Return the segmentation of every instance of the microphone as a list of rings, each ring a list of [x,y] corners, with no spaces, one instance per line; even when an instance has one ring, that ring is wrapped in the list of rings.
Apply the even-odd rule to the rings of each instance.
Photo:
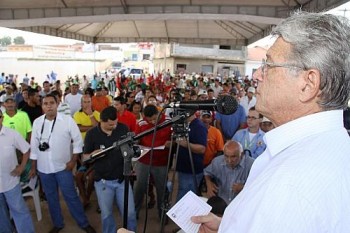
[[[169,103],[166,107],[167,108],[178,108],[196,110],[201,110],[216,111],[220,113],[225,115],[229,115],[235,113],[238,107],[238,103],[234,97],[229,95],[223,95],[221,96],[220,96],[216,99],[211,100],[191,101],[181,101]]]

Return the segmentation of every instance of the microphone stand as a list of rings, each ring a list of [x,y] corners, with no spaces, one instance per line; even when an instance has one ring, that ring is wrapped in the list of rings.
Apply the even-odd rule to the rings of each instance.
[[[132,158],[137,154],[137,149],[134,145],[134,141],[138,140],[147,135],[153,133],[156,128],[156,130],[164,128],[178,121],[185,119],[185,116],[177,116],[169,120],[164,122],[153,128],[143,132],[135,136],[133,132],[129,132],[125,138],[117,142],[114,142],[113,145],[101,151],[89,156],[91,157],[83,162],[86,163],[90,163],[96,160],[105,156],[107,152],[112,150],[115,148],[120,148],[124,161],[124,165],[123,172],[125,185],[124,188],[124,199],[123,222],[123,227],[127,229],[128,211],[128,201],[129,189],[130,177],[132,173]]]
[[[104,157],[106,154],[106,152],[108,152],[120,146],[121,145],[130,141],[136,141],[149,134],[153,133],[156,128],[157,132],[158,130],[166,127],[172,124],[185,119],[186,117],[182,115],[179,115],[174,117],[170,120],[165,121],[157,126],[143,132],[137,135],[128,135],[132,138],[128,138],[128,137],[117,142],[114,142],[113,145],[98,152],[94,154],[90,155],[90,157],[89,158],[84,160],[83,163],[91,163],[100,158]]]

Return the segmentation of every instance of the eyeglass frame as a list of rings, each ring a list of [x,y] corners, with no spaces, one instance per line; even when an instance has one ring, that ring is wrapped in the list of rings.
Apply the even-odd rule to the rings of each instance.
[[[248,116],[246,116],[247,121],[249,119],[255,120],[260,119],[262,119],[260,117]]]
[[[304,70],[306,70],[306,67],[301,67],[293,64],[283,63],[279,63],[267,62],[267,60],[266,59],[262,59],[262,63],[261,66],[260,66],[263,77],[264,77],[266,71],[267,74],[268,68],[269,67],[275,67],[292,68],[296,68]]]

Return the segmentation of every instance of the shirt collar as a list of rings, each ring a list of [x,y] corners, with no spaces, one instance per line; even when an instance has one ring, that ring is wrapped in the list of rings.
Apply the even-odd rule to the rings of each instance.
[[[271,154],[271,156],[275,156],[282,151],[288,147],[304,138],[327,131],[339,129],[343,128],[343,110],[333,110],[331,111],[325,111],[305,116],[292,121],[282,125],[272,130],[265,134],[264,139],[266,143],[267,147]]]

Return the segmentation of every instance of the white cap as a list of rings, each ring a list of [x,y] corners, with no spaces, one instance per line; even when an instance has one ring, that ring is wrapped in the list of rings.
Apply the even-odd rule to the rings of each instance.
[[[267,117],[263,117],[262,122],[271,122]]]
[[[198,96],[203,95],[208,95],[207,91],[202,89],[200,91],[199,89]]]
[[[253,87],[249,87],[248,90],[248,92],[250,92],[254,94],[255,94],[255,88]]]

